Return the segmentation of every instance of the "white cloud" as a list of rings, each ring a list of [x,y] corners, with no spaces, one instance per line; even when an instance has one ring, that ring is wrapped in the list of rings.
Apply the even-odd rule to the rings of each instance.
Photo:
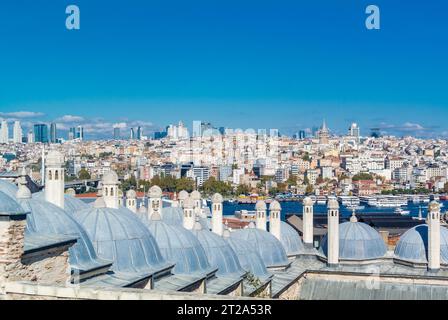
[[[66,123],[77,122],[83,122],[85,120],[84,118],[80,116],[70,115],[65,115],[58,119],[56,119],[56,122],[62,122]]]
[[[24,111],[19,111],[17,112],[11,112],[7,113],[3,112],[0,112],[0,116],[4,117],[19,118],[35,118],[44,116],[45,114],[40,112]]]

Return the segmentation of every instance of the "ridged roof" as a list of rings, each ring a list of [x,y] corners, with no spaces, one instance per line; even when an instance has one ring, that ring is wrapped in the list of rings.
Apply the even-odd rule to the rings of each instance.
[[[90,206],[86,203],[81,200],[74,197],[68,194],[64,194],[64,210],[71,214],[76,212],[82,210],[89,208]],[[39,200],[45,201],[45,197],[44,190],[43,192],[33,193],[32,197]]]
[[[387,249],[383,239],[377,231],[365,223],[349,221],[351,222],[346,222],[339,225],[339,258],[342,260],[369,260],[381,258],[386,254]],[[328,244],[327,241],[327,236],[325,236],[321,245],[321,252],[327,257]]]
[[[24,213],[28,211],[27,209],[21,207],[19,203],[13,198],[9,196],[5,193],[1,191],[0,192],[0,213],[15,214],[20,214]]]
[[[400,259],[412,262],[423,263],[428,263],[428,225],[422,224],[411,229],[402,235],[395,248],[395,256]],[[444,227],[440,227],[441,255],[441,263],[446,264],[448,263],[448,229]]]

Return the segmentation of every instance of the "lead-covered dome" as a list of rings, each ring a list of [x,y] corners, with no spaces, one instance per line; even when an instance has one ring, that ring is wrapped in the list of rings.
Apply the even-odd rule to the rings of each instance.
[[[281,242],[286,252],[287,256],[296,256],[304,253],[304,246],[302,241],[297,231],[293,230],[295,229],[287,223],[282,221],[281,224]]]
[[[371,260],[381,258],[386,254],[387,250],[385,243],[380,234],[375,229],[364,223],[359,222],[355,219],[352,218],[351,222],[346,222],[339,225],[339,256],[341,260],[350,260],[354,261],[365,260]],[[326,257],[327,255],[328,247],[327,236],[325,236],[321,245],[321,251]]]
[[[5,193],[1,191],[0,192],[0,213],[17,214],[22,214],[29,211],[27,209],[22,207],[15,199],[9,196]]]
[[[236,254],[240,263],[241,267],[246,271],[252,274],[256,277],[263,281],[271,277],[272,276],[268,271],[264,264],[263,260],[259,254],[248,242],[240,240],[230,237],[230,233],[224,236],[225,239],[229,244]],[[227,229],[224,233],[229,232]]]
[[[77,241],[75,245],[69,248],[69,262],[72,269],[79,270],[81,273],[100,268],[110,264],[111,260],[104,260],[98,257],[88,235],[82,226],[68,213],[64,210],[53,204],[39,199],[31,198],[18,199],[18,200],[23,209],[30,212],[27,217],[27,232],[32,232],[51,235],[64,235],[77,237]]]
[[[69,213],[72,214],[78,211],[86,209],[90,207],[88,204],[77,198],[69,194],[64,194],[64,210]],[[39,200],[45,201],[45,191],[41,192],[33,193],[32,197]]]
[[[8,196],[14,199],[18,190],[18,188],[14,183],[1,179],[0,180],[0,192],[2,192],[6,194]]]
[[[212,266],[216,266],[218,269],[217,275],[227,277],[242,277],[246,273],[240,264],[237,256],[226,240],[208,230],[202,228],[202,225],[198,222],[196,222],[193,231],[193,233],[197,238],[206,252],[208,260]]]
[[[198,239],[194,236],[192,232],[180,226],[170,225],[161,220],[161,218],[158,214],[154,214],[151,219],[145,223],[156,240],[163,257],[168,261],[176,263],[172,273],[179,274],[208,274],[214,271],[209,262],[205,251]]]
[[[289,263],[286,252],[283,246],[279,240],[268,232],[255,228],[252,223],[248,228],[244,229],[237,230],[231,233],[231,237],[238,241],[246,241],[251,246],[256,249],[259,254],[262,258],[264,263],[267,268],[280,268],[285,267],[289,265]]]
[[[111,170],[111,171],[105,173],[102,178],[102,185],[106,184],[110,185],[110,184],[114,185],[115,184],[119,184],[119,179],[117,174],[115,171]]]
[[[428,263],[428,225],[423,224],[415,227],[409,230],[402,235],[395,248],[395,257],[402,260],[418,263]],[[444,264],[448,264],[448,229],[444,227],[440,227],[441,263]]]
[[[142,275],[149,275],[164,269],[168,269],[171,265],[166,262],[161,253],[154,238],[146,227],[135,214],[125,208],[116,209],[97,206],[96,207],[80,211],[75,216],[77,220],[85,229],[91,240],[96,251],[101,258],[114,261],[112,269],[117,272],[124,272]]]

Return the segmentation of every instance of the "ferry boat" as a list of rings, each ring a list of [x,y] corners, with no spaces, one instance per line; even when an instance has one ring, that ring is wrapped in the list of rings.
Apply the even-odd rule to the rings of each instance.
[[[353,210],[358,211],[363,210],[367,207],[359,205],[358,206],[356,205],[350,205],[345,207],[349,210]]]
[[[410,214],[410,211],[408,210],[404,210],[401,208],[396,208],[394,212],[394,213],[398,214],[402,216],[406,216]]]
[[[327,203],[327,197],[325,196],[317,196],[316,199],[316,203],[319,205],[326,205]]]
[[[365,197],[361,198],[361,202],[363,202],[367,204],[367,205],[371,207],[384,208],[392,208],[406,206],[408,205],[408,201],[405,197],[397,196],[378,196],[376,197]]]
[[[360,204],[360,200],[358,197],[352,196],[339,196],[339,201],[343,207],[344,206],[348,207],[359,206]]]
[[[430,201],[430,197],[426,195],[413,195],[415,196],[411,196],[411,198],[412,202],[417,204],[420,203],[429,203]]]

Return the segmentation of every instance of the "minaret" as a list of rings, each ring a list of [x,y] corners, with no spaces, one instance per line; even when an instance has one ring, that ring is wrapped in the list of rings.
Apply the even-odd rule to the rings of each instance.
[[[189,230],[192,230],[195,224],[196,214],[195,216],[194,207],[194,202],[192,198],[188,196],[188,198],[184,200],[183,211],[184,212],[183,217],[183,227]]]
[[[180,191],[178,196],[179,204],[180,207],[183,207],[183,204],[184,202],[189,196],[188,192],[184,190],[183,190],[181,191]]]
[[[64,156],[60,152],[56,151],[50,151],[47,156],[45,170],[45,200],[63,209],[64,209],[64,205],[65,171],[63,167],[64,165]]]
[[[161,217],[162,215],[161,209],[162,207],[162,193],[163,195],[162,189],[158,186],[153,186],[149,189],[148,193],[149,199],[148,204],[148,208],[149,220],[153,214],[157,212]]]
[[[131,211],[135,213],[137,213],[137,196],[135,191],[133,190],[128,190],[126,194],[126,207]]]
[[[440,269],[441,251],[440,228],[440,204],[434,200],[429,206],[429,210],[426,222],[428,226],[428,270],[435,272]]]
[[[118,190],[119,183],[118,176],[114,171],[110,171],[105,174],[104,174],[102,182],[102,195],[107,208],[111,208],[118,209],[119,207]]]
[[[256,204],[256,228],[261,230],[266,231],[267,229],[267,220],[266,216],[267,212],[267,207],[265,201],[259,200]]]
[[[313,201],[310,197],[306,197],[303,201],[303,238],[304,244],[306,247],[313,248],[314,246],[314,239],[313,230],[314,226],[313,225],[314,221],[313,212]]]
[[[271,234],[281,241],[281,217],[280,215],[281,211],[281,207],[279,202],[275,200],[270,204],[269,210],[270,208],[269,230]]]
[[[327,247],[327,261],[330,266],[334,266],[339,264],[339,204],[336,199],[332,199],[328,201],[328,216],[327,214],[328,222]]]
[[[223,234],[223,198],[219,193],[215,193],[211,199],[212,201],[212,232],[220,236],[224,235]]]

